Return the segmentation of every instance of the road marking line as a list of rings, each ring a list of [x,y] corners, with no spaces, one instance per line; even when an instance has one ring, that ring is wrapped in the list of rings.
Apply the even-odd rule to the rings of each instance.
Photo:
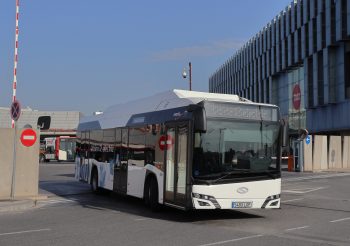
[[[298,198],[296,199],[286,200],[282,200],[281,204],[282,203],[285,203],[290,202],[303,200],[305,198]]]
[[[148,219],[145,218],[141,218],[137,219],[134,219],[134,221],[144,221]]]
[[[282,193],[291,193],[300,194],[304,194],[316,191],[327,188],[329,187],[319,187],[317,188],[312,188],[314,189],[306,188],[301,189],[287,190],[282,190]]]
[[[311,227],[309,226],[301,226],[303,227],[299,227],[287,229],[284,231],[291,231],[303,229]]]
[[[331,223],[335,223],[344,221],[349,220],[350,220],[350,217],[346,218],[335,220],[329,222]]]
[[[50,231],[52,230],[48,228],[46,229],[31,230],[25,231],[14,232],[6,233],[1,233],[0,236],[11,235],[21,234],[30,233],[41,232],[46,231]]]
[[[293,181],[306,180],[317,179],[328,178],[337,177],[350,176],[350,174],[348,173],[339,173],[337,174],[329,174],[313,176],[302,177],[292,178],[285,178],[283,179],[282,177],[282,181]]]
[[[51,199],[53,200],[40,201],[39,203],[45,204],[48,203],[52,203],[50,204],[55,203],[62,203],[77,202],[69,199]]]
[[[199,245],[202,246],[208,246],[217,245],[229,243],[243,240],[256,238],[261,237],[264,235],[255,235],[253,236],[245,237],[229,240],[216,242],[212,243]]]

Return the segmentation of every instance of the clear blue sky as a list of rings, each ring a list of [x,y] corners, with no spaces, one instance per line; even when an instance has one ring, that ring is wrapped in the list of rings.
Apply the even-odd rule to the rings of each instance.
[[[208,78],[218,67],[250,38],[260,30],[291,2],[290,0],[195,0],[191,1],[137,0],[122,1],[112,0],[20,0],[20,21],[18,83],[17,96],[22,105],[42,110],[78,110],[88,114],[97,110],[103,110],[110,105],[147,96],[158,92],[176,88],[188,89],[188,80],[182,79],[181,74],[184,67],[191,61],[193,65],[193,90],[208,91]],[[9,106],[11,102],[13,74],[14,36],[15,22],[15,0],[1,0],[0,5],[0,106]]]

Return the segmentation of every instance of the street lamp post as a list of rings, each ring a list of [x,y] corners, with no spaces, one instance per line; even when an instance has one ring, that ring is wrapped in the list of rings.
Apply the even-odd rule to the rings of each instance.
[[[191,92],[192,88],[192,66],[190,61],[189,63],[189,89]],[[187,72],[185,67],[183,70],[183,71],[182,75],[184,79],[187,77]]]

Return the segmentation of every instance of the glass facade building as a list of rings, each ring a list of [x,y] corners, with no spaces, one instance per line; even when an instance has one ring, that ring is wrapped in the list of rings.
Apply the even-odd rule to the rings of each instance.
[[[209,92],[235,94],[255,102],[276,104],[280,107],[282,117],[288,120],[290,128],[296,130],[303,128],[314,134],[325,134],[350,135],[350,0],[294,0],[286,9],[281,12],[256,35],[252,38],[238,51],[209,77]]]

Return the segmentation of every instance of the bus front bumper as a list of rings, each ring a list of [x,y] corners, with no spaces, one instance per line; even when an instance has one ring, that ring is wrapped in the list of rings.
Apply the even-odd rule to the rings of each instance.
[[[247,198],[243,199],[215,199],[214,197],[210,197],[206,196],[199,198],[194,197],[192,198],[194,209],[267,209],[280,208],[280,195],[274,195],[276,196],[271,196],[265,199],[251,199]]]

